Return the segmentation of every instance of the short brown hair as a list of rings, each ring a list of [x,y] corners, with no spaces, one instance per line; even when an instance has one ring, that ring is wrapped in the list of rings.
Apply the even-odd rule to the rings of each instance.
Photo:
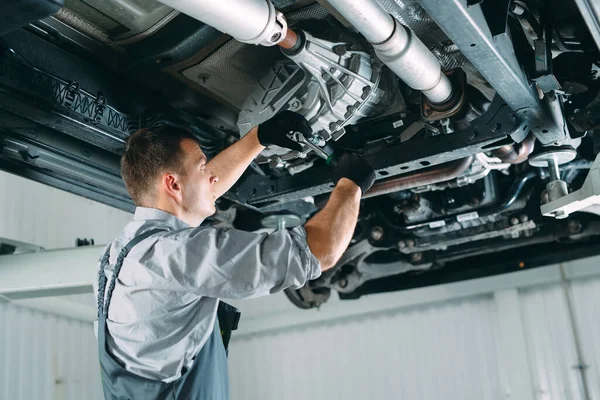
[[[126,143],[124,152],[121,158],[121,174],[130,195],[135,204],[139,206],[146,205],[145,202],[159,174],[168,169],[173,169],[178,172],[178,162],[181,156],[181,141],[187,139],[196,140],[193,134],[185,129],[172,126],[159,126],[161,127],[144,128],[137,131],[129,137]]]

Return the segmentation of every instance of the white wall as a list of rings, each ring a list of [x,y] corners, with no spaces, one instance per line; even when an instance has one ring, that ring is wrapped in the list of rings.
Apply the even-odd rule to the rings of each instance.
[[[586,374],[589,390],[590,399],[600,399],[600,293],[600,279],[594,279],[592,280],[580,280],[572,284],[572,300],[576,322],[576,327],[578,331],[578,335],[581,340],[580,346],[583,353],[583,364],[587,365]],[[600,262],[595,266],[600,270]]]
[[[501,390],[495,346],[497,339],[492,298],[488,296],[457,300],[443,304],[412,308],[379,314],[375,313],[345,320],[338,320],[307,327],[263,334],[235,341],[230,352],[230,363],[233,399],[470,399],[496,399]]]
[[[70,319],[9,304],[0,303],[0,400],[87,400],[102,399],[99,377],[99,366],[95,339],[91,323]]]
[[[258,399],[472,399],[573,400],[586,399],[584,385],[580,371],[574,331],[568,310],[571,301],[585,372],[585,380],[590,400],[600,398],[600,324],[598,320],[600,284],[600,257],[576,262],[452,284],[393,293],[367,296],[357,301],[342,302],[335,299],[318,311],[294,310],[280,304],[270,305],[263,299],[237,303],[243,313],[240,330],[233,338],[229,354],[233,400]],[[561,273],[566,275],[568,281],[561,282]]]
[[[83,238],[94,239],[97,244],[108,243],[131,218],[131,214],[42,184],[0,171],[0,237],[37,245],[49,249],[74,247],[76,238]]]
[[[569,318],[563,289],[559,285],[541,288],[533,288],[522,292],[520,298],[522,305],[521,309],[524,325],[530,366],[532,373],[531,377],[534,389],[540,399],[572,398],[577,399],[583,398],[578,381],[579,377],[578,371],[573,368],[578,364],[571,324]]]

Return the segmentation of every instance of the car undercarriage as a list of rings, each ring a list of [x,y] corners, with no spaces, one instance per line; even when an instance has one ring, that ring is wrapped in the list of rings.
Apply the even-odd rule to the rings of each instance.
[[[371,0],[357,1],[251,0],[195,1],[116,0],[10,1],[0,6],[0,169],[128,211],[135,209],[119,174],[119,158],[128,135],[143,127],[170,125],[191,129],[209,158],[283,109],[304,114],[314,131],[311,137],[295,137],[302,145],[302,152],[270,146],[254,162],[239,182],[217,202],[217,213],[205,223],[248,230],[281,229],[302,224],[325,204],[332,189],[330,161],[348,151],[361,155],[377,172],[377,182],[363,197],[358,225],[350,246],[336,266],[301,289],[285,293],[300,308],[319,307],[335,290],[343,300],[363,295],[468,279],[554,263],[600,253],[600,213],[591,205],[566,212],[549,206],[582,188],[600,150],[600,7],[592,0]]]

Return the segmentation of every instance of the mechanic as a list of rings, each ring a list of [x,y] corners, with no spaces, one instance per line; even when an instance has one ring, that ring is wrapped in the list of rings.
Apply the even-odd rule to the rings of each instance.
[[[285,135],[293,131],[307,135],[313,132],[303,116],[286,110],[256,128],[208,162],[193,135],[185,129],[170,127],[147,128],[134,133],[128,140],[121,161],[121,172],[128,191],[137,207],[133,219],[107,248],[99,263],[98,281],[93,285],[98,301],[97,331],[104,394],[106,399],[229,399],[229,389],[226,349],[222,335],[232,327],[219,326],[238,310],[219,302],[220,298],[239,299],[271,294],[289,287],[298,289],[335,264],[349,245],[357,220],[361,195],[371,186],[375,178],[374,170],[359,156],[345,154],[333,171],[333,181],[337,183],[326,205],[302,227],[265,234],[199,225],[215,212],[215,200],[229,190],[259,153],[269,144],[299,150],[299,145]]]

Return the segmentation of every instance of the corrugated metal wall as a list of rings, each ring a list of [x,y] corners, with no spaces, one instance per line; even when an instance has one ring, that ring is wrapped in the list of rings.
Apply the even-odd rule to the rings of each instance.
[[[232,340],[230,355],[232,399],[345,399],[459,399],[586,400],[584,384],[591,400],[600,398],[599,362],[600,358],[600,278],[582,280],[575,279],[569,283],[585,367],[585,380],[581,374],[574,333],[570,320],[566,291],[561,283],[535,285],[521,289],[511,288],[488,294],[383,312],[375,311],[358,317],[338,318],[329,321],[239,335]],[[250,304],[248,323],[255,324],[268,320],[258,315],[256,304]],[[289,320],[289,310],[282,312],[280,306],[273,306],[274,315]],[[391,302],[399,294],[382,295],[380,303]],[[440,291],[452,293],[453,285],[445,285]],[[515,302],[511,306],[510,293],[514,293]],[[269,314],[264,299],[260,305]],[[244,302],[239,305],[244,311]]]
[[[568,313],[564,289],[560,286],[554,285],[550,287],[535,288],[524,290],[521,294],[521,309],[524,323],[533,383],[538,399],[584,399],[579,382],[580,376],[576,367],[578,363],[573,333]]]
[[[594,279],[592,280],[578,280],[572,283],[573,303],[575,313],[576,326],[581,343],[582,353],[582,364],[584,368],[590,399],[600,399],[600,279]],[[600,264],[595,265],[600,269]]]
[[[68,319],[8,304],[0,303],[0,400],[87,400],[102,399],[99,377],[99,368],[95,337],[90,323]]]
[[[477,297],[471,299],[432,306],[414,308],[393,313],[369,315],[361,318],[324,324],[296,330],[285,331],[234,341],[230,352],[232,399],[341,399],[497,399],[500,392],[500,383],[495,348],[494,305],[490,297]]]

